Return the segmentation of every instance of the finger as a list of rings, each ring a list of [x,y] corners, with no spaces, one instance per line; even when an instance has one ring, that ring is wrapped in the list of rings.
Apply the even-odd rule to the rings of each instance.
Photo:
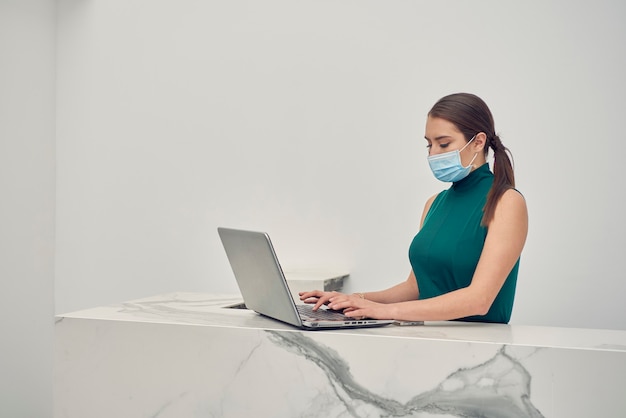
[[[314,307],[312,308],[314,311],[319,309],[322,305],[328,304],[328,303],[330,296],[331,295],[325,294],[318,299]]]
[[[332,309],[335,310],[344,310],[350,308],[355,308],[350,300],[339,300],[335,299],[330,302],[328,306]]]
[[[321,306],[325,304],[325,302],[323,298],[320,298],[315,304],[312,309],[314,311],[318,310]]]
[[[349,317],[366,317],[365,313],[363,312],[366,310],[362,309],[355,309],[348,311],[344,311],[344,314]]]
[[[344,295],[334,295],[330,297],[329,298],[329,303],[332,304],[344,303],[350,300]]]
[[[322,291],[316,290],[312,290],[314,291],[305,291],[299,292],[300,299],[302,300],[313,297],[318,297],[322,296],[324,292]]]

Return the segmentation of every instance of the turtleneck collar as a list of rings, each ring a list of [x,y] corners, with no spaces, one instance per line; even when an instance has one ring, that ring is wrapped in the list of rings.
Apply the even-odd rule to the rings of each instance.
[[[488,163],[484,163],[484,164],[474,170],[466,177],[458,181],[453,183],[451,189],[455,191],[462,191],[470,189],[480,182],[482,180],[486,178],[493,178],[493,174],[490,169]]]

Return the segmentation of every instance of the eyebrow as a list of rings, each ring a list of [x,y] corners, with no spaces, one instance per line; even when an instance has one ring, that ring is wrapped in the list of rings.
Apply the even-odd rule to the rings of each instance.
[[[437,141],[448,138],[453,138],[449,135],[442,135],[434,138],[435,141]],[[424,138],[429,141],[432,141],[427,137],[425,136]]]

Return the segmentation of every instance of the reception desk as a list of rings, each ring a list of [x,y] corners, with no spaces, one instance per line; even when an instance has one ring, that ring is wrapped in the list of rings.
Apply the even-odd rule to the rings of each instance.
[[[173,293],[61,315],[56,318],[55,399],[55,418],[138,417],[180,418],[185,417],[587,417],[626,417],[626,331],[559,328],[453,322],[427,322],[421,326],[388,326],[381,328],[307,332],[242,309],[227,308],[241,301],[238,297],[191,293]]]

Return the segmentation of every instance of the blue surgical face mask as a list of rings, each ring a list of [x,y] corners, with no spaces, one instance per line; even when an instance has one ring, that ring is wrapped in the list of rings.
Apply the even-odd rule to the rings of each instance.
[[[473,162],[478,154],[477,152],[467,167],[464,167],[461,162],[460,153],[464,149],[472,142],[475,137],[474,135],[468,143],[459,150],[456,150],[436,155],[428,156],[428,161],[431,169],[435,177],[441,181],[448,182],[455,182],[461,180],[469,175]]]

